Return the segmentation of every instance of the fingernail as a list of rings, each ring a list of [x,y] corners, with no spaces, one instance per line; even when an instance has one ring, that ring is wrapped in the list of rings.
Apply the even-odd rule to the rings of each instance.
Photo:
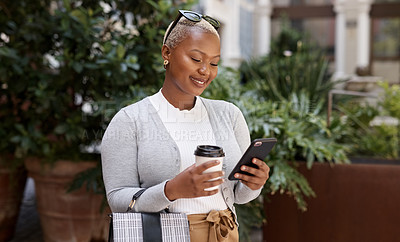
[[[241,170],[245,171],[247,169],[245,168],[247,167],[243,166],[242,165]]]
[[[235,174],[235,177],[238,178],[241,176],[239,174]]]

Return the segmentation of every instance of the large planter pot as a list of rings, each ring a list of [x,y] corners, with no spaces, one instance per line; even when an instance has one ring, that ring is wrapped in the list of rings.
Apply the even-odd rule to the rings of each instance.
[[[19,213],[21,203],[26,182],[26,170],[22,168],[13,170],[5,166],[6,161],[3,159],[12,159],[2,156],[0,159],[0,241],[7,241],[11,239],[14,235],[15,230]]]
[[[38,213],[39,213],[42,228],[45,242],[52,242],[54,241],[63,242],[106,241],[108,237],[108,222],[107,211],[102,211],[101,207],[103,196],[92,192],[87,191],[85,187],[79,189],[72,192],[67,192],[68,187],[76,175],[81,172],[96,166],[96,162],[82,162],[58,161],[52,165],[42,165],[38,159],[28,159],[25,163],[30,176],[34,179]]]
[[[305,165],[301,164],[299,169],[305,176],[318,197],[308,199],[308,209],[305,213],[300,211],[292,197],[285,195],[276,195],[270,196],[270,202],[264,202],[267,221],[263,230],[264,241],[271,242],[315,242],[335,242],[398,241],[400,234],[399,226],[400,212],[400,165],[366,164],[334,165],[324,164],[315,164],[311,170],[306,169]]]

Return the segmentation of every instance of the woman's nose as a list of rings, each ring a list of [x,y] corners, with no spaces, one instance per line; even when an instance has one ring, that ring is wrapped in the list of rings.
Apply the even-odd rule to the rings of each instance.
[[[210,70],[208,66],[206,65],[208,64],[203,64],[199,69],[199,73],[204,76],[208,76],[210,72]]]

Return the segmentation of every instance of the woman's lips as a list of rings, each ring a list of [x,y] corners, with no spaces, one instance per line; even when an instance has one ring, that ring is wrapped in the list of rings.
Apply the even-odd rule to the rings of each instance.
[[[201,87],[205,86],[205,85],[207,82],[207,80],[199,78],[190,77],[191,80],[197,85]]]

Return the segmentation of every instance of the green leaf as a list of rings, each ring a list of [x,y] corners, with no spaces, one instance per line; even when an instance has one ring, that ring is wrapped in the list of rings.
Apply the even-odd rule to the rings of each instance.
[[[81,9],[75,9],[70,12],[71,17],[72,16],[84,26],[88,26],[89,24],[85,14]]]
[[[84,68],[91,69],[97,69],[100,67],[96,64],[94,63],[85,63],[84,66]]]
[[[120,44],[117,46],[117,55],[118,59],[122,60],[124,58],[126,50],[125,52],[125,50],[124,46]]]
[[[159,9],[159,6],[155,1],[151,0],[146,0],[147,3],[151,5],[154,9]],[[160,2],[162,2],[161,0]]]
[[[59,125],[55,127],[54,132],[57,134],[63,134],[67,132],[68,126],[65,124],[59,124]]]
[[[78,73],[81,73],[83,69],[83,65],[81,65],[81,64],[77,62],[73,62],[72,66],[74,70]]]
[[[11,137],[10,141],[14,143],[19,143],[21,141],[21,137],[19,136],[15,136]]]
[[[121,69],[122,72],[126,72],[128,67],[127,66],[125,63],[121,63],[120,65]]]

